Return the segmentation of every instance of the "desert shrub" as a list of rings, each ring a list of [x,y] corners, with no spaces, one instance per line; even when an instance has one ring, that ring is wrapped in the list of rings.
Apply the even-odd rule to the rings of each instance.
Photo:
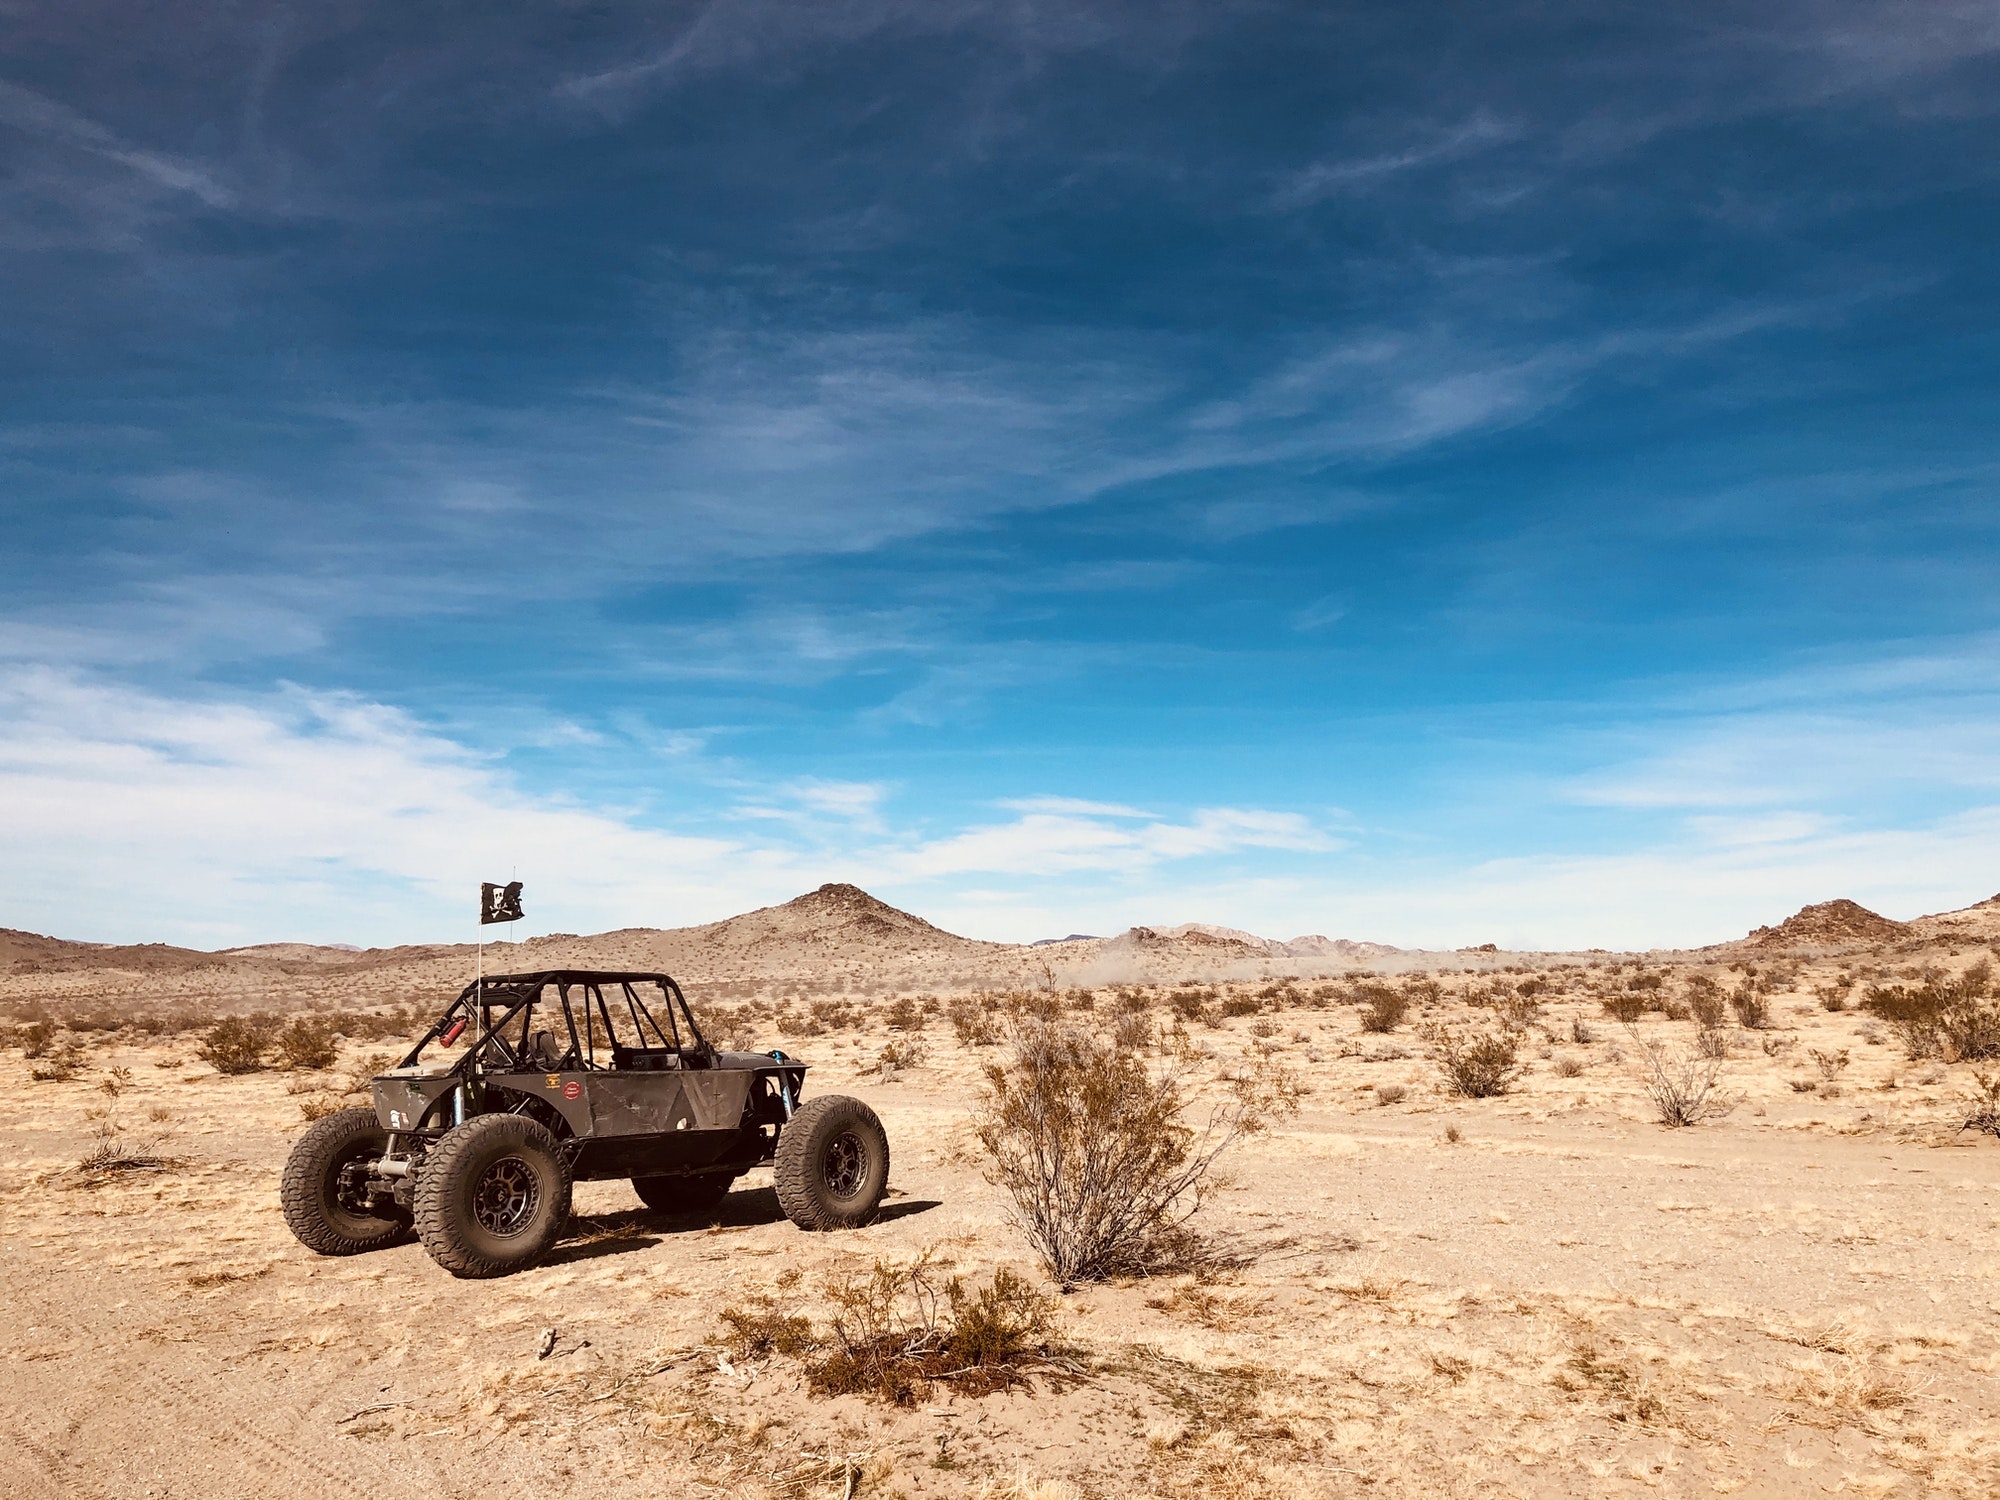
[[[1970,1110],[1960,1130],[1970,1129],[2000,1137],[2000,1077],[1983,1073],[1975,1073],[1974,1087],[1969,1100]]]
[[[923,1029],[927,1018],[924,1009],[916,998],[905,995],[897,998],[886,1011],[886,1019],[889,1025],[908,1031],[918,1031]]]
[[[1669,1048],[1664,1044],[1645,1041],[1634,1035],[1633,1040],[1641,1055],[1642,1082],[1662,1124],[1674,1128],[1687,1127],[1728,1113],[1739,1100],[1724,1093],[1720,1086],[1722,1059],[1695,1051],[1684,1052]]]
[[[1715,1059],[1726,1058],[1730,1051],[1730,1035],[1726,1030],[1719,1028],[1705,1028],[1697,1033],[1695,1049],[1700,1056]]]
[[[1149,1016],[1137,1013],[1128,1013],[1119,1017],[1114,1030],[1114,1044],[1122,1050],[1143,1050],[1153,1041],[1153,1027]]]
[[[1385,1034],[1394,1030],[1407,1016],[1410,1000],[1407,994],[1382,984],[1370,984],[1356,987],[1365,1000],[1360,1029],[1366,1032]]]
[[[878,1260],[868,1272],[834,1273],[825,1290],[832,1309],[828,1338],[812,1341],[827,1352],[806,1367],[811,1389],[821,1395],[860,1394],[911,1407],[941,1382],[957,1393],[975,1396],[1029,1383],[1031,1372],[1062,1378],[1077,1369],[1054,1344],[1054,1314],[1050,1300],[1012,1270],[998,1269],[987,1286],[970,1290],[957,1276],[947,1276],[928,1252],[911,1265],[897,1266]],[[748,1323],[757,1337],[769,1337],[776,1353],[782,1338],[802,1345],[812,1334],[798,1330],[799,1318],[776,1327]]]
[[[53,1026],[45,1021],[32,1021],[17,1028],[14,1038],[22,1050],[24,1059],[40,1059],[48,1055],[56,1034]]]
[[[300,1116],[307,1122],[316,1121],[343,1108],[342,1101],[327,1094],[317,1094],[307,1097],[302,1097],[299,1102]]]
[[[729,1331],[723,1335],[723,1344],[737,1361],[746,1361],[771,1355],[800,1356],[821,1348],[821,1340],[815,1335],[810,1318],[799,1314],[788,1314],[769,1308],[750,1311],[730,1306],[719,1315]]]
[[[1764,994],[1755,987],[1754,983],[1745,982],[1734,989],[1727,998],[1742,1028],[1760,1030],[1768,1028],[1771,1023],[1770,1007]]]
[[[1645,1013],[1646,1003],[1644,995],[1636,992],[1625,991],[1606,996],[1602,1002],[1604,1011],[1620,1022],[1628,1025],[1638,1020]]]
[[[1449,1092],[1464,1098],[1495,1097],[1509,1093],[1526,1066],[1518,1060],[1519,1036],[1510,1030],[1482,1031],[1469,1034],[1439,1024],[1422,1029]]]
[[[47,1045],[30,1068],[30,1076],[33,1081],[69,1082],[75,1078],[84,1065],[84,1054],[72,1035],[65,1033]]]
[[[1200,1254],[1200,1241],[1188,1224],[1215,1185],[1215,1161],[1241,1132],[1256,1125],[1256,1111],[1245,1101],[1217,1110],[1199,1131],[1186,1122],[1186,1093],[1180,1072],[1150,1071],[1137,1055],[1068,1027],[1048,1025],[1023,1029],[1007,1065],[991,1065],[975,1117],[979,1138],[991,1158],[990,1178],[1010,1196],[1014,1221],[1052,1274],[1065,1285],[1121,1274],[1149,1274],[1189,1263]]]
[[[1566,1078],[1578,1077],[1584,1070],[1582,1061],[1570,1055],[1563,1055],[1556,1058],[1553,1064],[1553,1069],[1558,1076]]]
[[[1378,1083],[1373,1089],[1378,1105],[1384,1106],[1393,1105],[1404,1101],[1409,1093],[1407,1087],[1399,1083]]]
[[[1539,1015],[1539,1006],[1531,994],[1517,992],[1504,995],[1497,999],[1496,1006],[1501,1016],[1512,1026],[1525,1026],[1537,1019]]]
[[[1049,988],[1046,990],[1020,990],[1007,992],[1001,1001],[1009,1015],[1040,1021],[1052,1021],[1060,1017],[1064,1008],[1061,994]]]
[[[1228,996],[1222,1001],[1220,1009],[1223,1016],[1227,1018],[1233,1018],[1257,1014],[1262,1008],[1261,1004],[1255,997],[1239,994]]]
[[[900,1039],[891,1041],[881,1048],[878,1054],[878,1064],[885,1073],[920,1066],[927,1060],[928,1050],[922,1036],[906,1036]]]
[[[1992,981],[1992,967],[1984,959],[1954,977],[1935,968],[1922,971],[1915,985],[1869,986],[1862,1007],[1891,1027],[1911,1058],[1936,1057],[1948,1062],[1980,1060],[2000,1056],[2000,1008],[1988,1002]]]
[[[1001,1038],[1000,1026],[995,1016],[967,997],[957,997],[947,1008],[946,1015],[959,1042],[967,1046],[988,1046],[996,1044]]]
[[[1199,1019],[1204,1011],[1206,997],[1201,990],[1178,990],[1169,994],[1167,998],[1169,1006],[1175,1014],[1183,1020]]]
[[[286,1025],[273,1039],[286,1068],[316,1070],[330,1067],[336,1059],[337,1049],[332,1028],[324,1019],[299,1016]]]
[[[1686,990],[1686,1003],[1693,1018],[1702,1030],[1717,1030],[1725,1024],[1728,1012],[1727,1002],[1713,978],[1705,974],[1696,974],[1688,980]]]
[[[1830,1082],[1838,1080],[1839,1076],[1849,1065],[1850,1060],[1848,1051],[1843,1049],[1833,1052],[1816,1049],[1808,1049],[1808,1053],[1823,1080]]]
[[[1572,1041],[1579,1045],[1590,1045],[1597,1040],[1596,1034],[1581,1017],[1572,1017],[1570,1032]]]
[[[814,1001],[810,1007],[812,1020],[825,1030],[844,1030],[857,1029],[863,1020],[860,1013],[849,1001],[833,999]]]
[[[239,1075],[262,1070],[265,1066],[264,1058],[265,1044],[263,1028],[248,1018],[226,1018],[212,1026],[204,1039],[195,1049],[197,1056],[224,1075]]]

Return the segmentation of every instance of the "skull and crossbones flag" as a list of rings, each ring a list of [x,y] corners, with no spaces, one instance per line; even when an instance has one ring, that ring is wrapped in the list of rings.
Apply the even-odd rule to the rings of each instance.
[[[480,921],[482,925],[521,920],[524,915],[521,898],[523,882],[515,881],[506,884],[482,883]]]

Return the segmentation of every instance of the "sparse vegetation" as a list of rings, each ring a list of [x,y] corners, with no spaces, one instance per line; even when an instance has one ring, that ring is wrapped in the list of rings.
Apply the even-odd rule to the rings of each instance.
[[[319,1070],[331,1067],[337,1056],[337,1045],[332,1027],[326,1020],[314,1017],[297,1016],[277,1033],[273,1040],[284,1065],[289,1069]]]
[[[1216,1185],[1213,1170],[1220,1154],[1257,1119],[1255,1109],[1243,1100],[1217,1111],[1199,1131],[1185,1122],[1186,1086],[1179,1071],[1151,1071],[1133,1054],[1067,1026],[1041,1025],[1022,1029],[1009,1063],[987,1068],[988,1087],[976,1113],[978,1136],[992,1160],[991,1177],[1011,1198],[1014,1220],[1053,1276],[1065,1285],[1121,1274],[1148,1274],[1181,1266],[1200,1257],[1200,1241],[1188,1224]]]
[[[1391,1032],[1405,1020],[1411,1001],[1406,993],[1381,984],[1369,984],[1357,987],[1357,993],[1364,999],[1364,1009],[1360,1020],[1361,1029],[1366,1032],[1384,1034]]]
[[[802,1358],[812,1390],[821,1396],[860,1395],[910,1407],[943,1384],[957,1395],[977,1396],[1031,1383],[1034,1374],[1061,1381],[1081,1370],[1055,1340],[1054,1308],[1049,1299],[1016,1273],[1001,1267],[983,1287],[970,1287],[928,1251],[907,1265],[878,1260],[866,1272],[850,1268],[832,1273],[823,1291],[831,1312],[824,1333],[805,1315],[770,1307],[724,1309],[725,1344],[734,1359],[745,1362],[777,1356]]]
[[[1440,1024],[1424,1027],[1421,1033],[1432,1047],[1433,1055],[1448,1091],[1464,1098],[1487,1098],[1508,1094],[1526,1067],[1519,1060],[1520,1033],[1505,1028],[1468,1033]]]
[[[1933,967],[1920,972],[1916,984],[1868,987],[1862,1007],[1891,1028],[1911,1059],[1935,1057],[1947,1062],[1987,1060],[2000,1055],[2000,1007],[1991,1002],[1992,967],[1984,958],[1955,976]]]
[[[1685,1000],[1691,1017],[1704,1032],[1719,1031],[1726,1023],[1728,1015],[1728,1003],[1714,979],[1706,974],[1697,973],[1687,980]]]
[[[265,1066],[265,1036],[263,1028],[250,1018],[226,1018],[212,1026],[204,1039],[195,1049],[197,1056],[224,1075],[241,1075],[262,1070]]]
[[[1635,1034],[1632,1040],[1640,1053],[1643,1084],[1662,1124],[1674,1128],[1688,1127],[1729,1113],[1738,1101],[1725,1094],[1720,1087],[1722,1059],[1693,1051],[1680,1051],[1665,1043],[1643,1040]]]
[[[1739,1025],[1746,1029],[1761,1030],[1769,1027],[1771,1023],[1770,1007],[1765,995],[1757,988],[1754,982],[1746,980],[1729,994],[1729,1003],[1736,1015]]]

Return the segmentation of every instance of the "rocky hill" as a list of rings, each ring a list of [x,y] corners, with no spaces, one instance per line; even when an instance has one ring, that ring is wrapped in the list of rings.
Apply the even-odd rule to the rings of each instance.
[[[1840,899],[1809,905],[1777,925],[1756,928],[1743,940],[1759,947],[1817,947],[1878,944],[1906,939],[1912,935],[1909,925],[1884,917],[1848,899]]]

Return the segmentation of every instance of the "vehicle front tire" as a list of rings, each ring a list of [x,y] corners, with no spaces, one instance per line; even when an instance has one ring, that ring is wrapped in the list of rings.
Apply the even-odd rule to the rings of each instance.
[[[379,1158],[387,1148],[389,1133],[380,1126],[373,1108],[350,1108],[327,1115],[312,1125],[291,1150],[281,1181],[281,1204],[286,1223],[300,1243],[319,1254],[333,1256],[353,1255],[388,1246],[404,1237],[411,1226],[410,1215],[386,1205],[378,1209],[351,1188],[346,1169],[358,1162]]]
[[[543,1125],[522,1115],[483,1115],[449,1131],[427,1152],[414,1186],[415,1224],[426,1250],[438,1264],[458,1278],[490,1278],[530,1267],[549,1252],[567,1224],[571,1205],[571,1174],[554,1135]]]
[[[717,1207],[729,1191],[737,1176],[731,1171],[690,1175],[634,1177],[631,1181],[635,1191],[648,1208],[660,1213],[677,1214],[707,1213]]]
[[[777,1193],[787,1217],[800,1228],[813,1231],[858,1227],[874,1216],[886,1191],[890,1162],[887,1136],[876,1113],[862,1101],[846,1096],[825,1096],[805,1101],[782,1128],[776,1148],[774,1174]]]

